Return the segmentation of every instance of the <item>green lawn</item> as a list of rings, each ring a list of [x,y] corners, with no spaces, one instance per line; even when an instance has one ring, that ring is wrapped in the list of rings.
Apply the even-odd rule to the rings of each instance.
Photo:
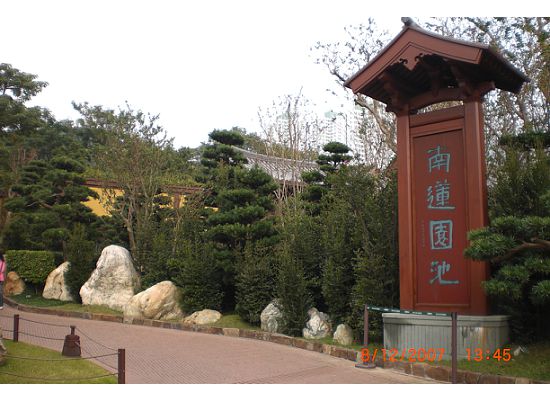
[[[235,313],[229,313],[222,316],[220,320],[214,323],[207,325],[210,326],[224,328],[234,328],[252,330],[260,330],[260,327],[252,325],[247,322],[242,320],[240,316]]]
[[[112,376],[90,379],[82,379],[107,375],[109,372],[87,360],[74,359],[62,356],[59,352],[19,342],[15,343],[10,340],[3,340],[8,351],[8,355],[13,357],[65,360],[68,361],[41,361],[11,358],[6,358],[5,365],[0,366],[0,384],[9,383],[9,384],[24,383],[37,383],[42,384],[46,383],[69,384],[82,383],[89,384],[93,383],[108,384],[117,383],[117,376]],[[17,375],[22,377],[12,376]]]
[[[458,369],[495,375],[499,375],[530,378],[536,380],[550,381],[550,342],[543,342],[521,347],[527,347],[529,353],[523,353],[517,356],[512,355],[511,361],[506,362],[494,359],[478,361],[458,360]],[[452,365],[450,361],[443,361],[436,363],[448,366]],[[508,346],[503,346],[503,348],[517,349],[518,345],[510,345]]]
[[[67,311],[89,312],[94,313],[116,315],[122,315],[122,312],[111,309],[105,306],[91,305],[83,305],[79,303],[59,301],[61,300],[46,299],[41,296],[41,294],[37,294],[33,291],[25,291],[24,293],[10,297],[11,299],[19,304],[37,307],[40,307],[56,309]]]

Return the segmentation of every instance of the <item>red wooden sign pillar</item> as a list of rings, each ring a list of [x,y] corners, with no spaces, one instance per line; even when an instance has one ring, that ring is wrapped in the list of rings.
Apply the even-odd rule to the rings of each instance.
[[[360,71],[345,83],[351,89],[385,103],[388,110],[397,114],[397,146],[400,280],[400,308],[427,311],[457,312],[472,315],[486,315],[489,309],[481,283],[489,278],[488,264],[470,260],[464,256],[468,231],[488,225],[482,99],[486,93],[496,88],[517,93],[527,78],[488,46],[451,39],[434,34],[409,23],[394,40]],[[418,113],[422,108],[437,103],[450,101],[462,104],[424,113]]]
[[[398,186],[399,208],[400,276],[400,308],[430,311],[457,311],[462,314],[483,315],[487,314],[487,305],[481,284],[488,276],[487,265],[472,261],[462,256],[467,244],[467,231],[487,225],[487,208],[485,178],[485,164],[481,109],[481,101],[470,101],[460,106],[413,116],[406,112],[398,114]]]

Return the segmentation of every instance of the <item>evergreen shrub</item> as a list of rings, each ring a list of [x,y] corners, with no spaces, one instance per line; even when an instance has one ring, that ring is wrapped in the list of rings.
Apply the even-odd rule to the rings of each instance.
[[[217,266],[214,256],[214,250],[210,244],[206,243],[196,243],[194,244],[186,244],[184,250],[180,256],[168,260],[168,267],[176,271],[174,278],[174,283],[181,288],[181,307],[185,312],[190,313],[204,309],[208,309],[221,310],[221,307],[224,294],[222,287],[222,273]]]
[[[269,249],[261,249],[255,248],[251,245],[247,245],[244,251],[244,259],[236,280],[236,311],[240,317],[249,323],[259,325],[261,313],[266,306],[273,300],[275,291],[275,272]]]
[[[282,324],[284,333],[293,336],[301,336],[306,323],[308,319],[308,311],[312,305],[312,299],[307,287],[307,283],[303,267],[300,261],[292,257],[288,249],[283,247],[279,252],[280,266],[279,264],[277,279],[277,296],[280,300],[283,315]]]
[[[80,293],[80,289],[89,278],[95,267],[95,261],[98,257],[94,241],[87,240],[85,228],[81,225],[76,225],[67,242],[66,250],[67,252],[67,258],[70,264],[65,276],[65,282],[72,296],[76,301],[81,302]]]
[[[14,271],[26,282],[36,285],[43,285],[45,282],[49,274],[55,267],[55,262],[54,253],[49,251],[15,250],[8,250],[6,253],[6,262],[10,271]]]

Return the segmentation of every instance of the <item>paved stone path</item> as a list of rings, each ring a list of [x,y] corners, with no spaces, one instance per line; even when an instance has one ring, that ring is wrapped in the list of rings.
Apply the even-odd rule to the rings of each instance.
[[[436,383],[430,381],[382,369],[366,370],[355,368],[353,362],[318,353],[273,343],[248,339],[117,323],[70,318],[22,312],[6,306],[0,312],[0,325],[4,331],[4,338],[11,338],[13,316],[16,312],[20,314],[20,341],[58,350],[62,350],[64,336],[70,333],[70,325],[76,325],[84,356],[112,354],[119,348],[126,348],[126,383],[346,383]],[[108,370],[116,373],[117,357],[113,355],[99,359]]]

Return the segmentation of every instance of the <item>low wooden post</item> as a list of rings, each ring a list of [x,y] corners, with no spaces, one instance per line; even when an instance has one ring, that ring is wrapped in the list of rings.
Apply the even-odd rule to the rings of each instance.
[[[14,316],[13,327],[13,342],[18,342],[19,336],[19,320],[20,316],[19,314],[15,314]]]
[[[368,342],[369,328],[368,323],[369,325],[369,318],[368,307],[365,303],[364,312],[364,346],[365,348],[368,347]]]
[[[368,306],[369,305],[365,304],[364,311],[364,332],[363,345],[363,349],[368,349],[369,321],[369,317]],[[357,362],[355,366],[359,368],[371,369],[376,367],[375,360],[364,361],[362,358],[361,362]],[[362,349],[361,357],[363,357],[363,351]]]
[[[118,384],[125,384],[125,369],[126,371],[125,364],[125,349],[118,349]]]

